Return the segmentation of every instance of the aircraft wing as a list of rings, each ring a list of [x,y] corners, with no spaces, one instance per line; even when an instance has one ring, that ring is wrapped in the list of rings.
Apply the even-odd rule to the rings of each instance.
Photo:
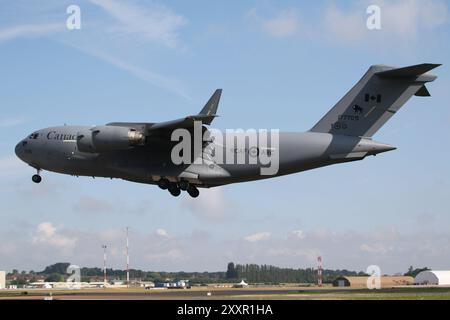
[[[147,128],[149,132],[160,130],[172,130],[180,128],[190,128],[194,126],[194,121],[200,121],[204,124],[210,125],[214,119],[219,115],[216,114],[222,91],[222,89],[217,89],[202,109],[199,114],[189,116],[175,120],[157,123],[153,124]]]
[[[222,91],[222,89],[217,89],[202,109],[197,115],[186,116],[186,117],[174,120],[156,123],[129,123],[119,122],[109,123],[106,125],[115,126],[123,126],[135,128],[135,129],[145,133],[145,135],[150,136],[155,136],[164,135],[164,133],[170,132],[176,129],[181,128],[189,129],[194,127],[194,121],[201,121],[203,124],[210,125],[216,116],[217,117],[219,116],[216,114],[218,107]]]
[[[216,116],[192,115],[194,116],[189,116],[175,120],[151,124],[147,129],[150,134],[152,131],[167,130],[174,130],[180,128],[190,128],[194,126],[194,121],[202,121],[203,124],[210,124]]]

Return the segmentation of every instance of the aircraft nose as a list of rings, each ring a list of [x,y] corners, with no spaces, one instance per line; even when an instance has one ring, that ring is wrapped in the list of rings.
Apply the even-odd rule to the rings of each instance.
[[[24,144],[28,143],[26,141],[22,141],[18,143],[15,148],[15,153],[17,156],[19,158],[24,161]]]

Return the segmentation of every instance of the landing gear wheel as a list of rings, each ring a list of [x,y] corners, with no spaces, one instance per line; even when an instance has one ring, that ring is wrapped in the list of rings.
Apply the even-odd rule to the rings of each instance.
[[[169,183],[166,179],[162,179],[158,182],[158,186],[163,190],[164,190],[168,189]]]
[[[178,197],[181,193],[181,191],[176,184],[170,184],[168,187],[168,191],[170,192],[172,196]]]
[[[191,197],[196,198],[199,196],[199,190],[194,186],[190,186],[187,190],[187,191]]]
[[[32,176],[32,181],[35,183],[40,183],[42,179],[40,175],[36,174]]]
[[[188,190],[189,186],[189,183],[186,181],[180,181],[179,186],[179,188],[183,191],[184,191]]]

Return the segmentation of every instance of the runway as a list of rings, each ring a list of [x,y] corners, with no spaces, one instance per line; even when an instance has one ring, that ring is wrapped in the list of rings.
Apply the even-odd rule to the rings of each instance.
[[[298,294],[302,292],[300,289],[269,289],[265,288],[259,289],[219,289],[214,288],[210,289],[170,289],[160,290],[156,289],[150,290],[113,290],[109,289],[103,290],[45,290],[23,290],[14,294],[4,296],[0,295],[0,299],[42,299],[50,297],[50,292],[53,300],[111,300],[167,300],[202,299],[241,299],[250,298],[254,299],[259,296],[273,295],[280,296]]]
[[[402,299],[406,300],[415,299],[450,299],[450,288],[426,288],[406,287],[375,290],[326,287],[322,288],[296,287],[284,287],[269,286],[258,288],[223,288],[207,287],[187,289],[157,289],[147,290],[139,288],[133,289],[113,289],[51,290],[38,289],[7,291],[0,291],[0,300],[10,299],[17,300],[121,300],[241,300],[276,300],[280,299],[311,300],[319,299],[323,300],[382,299]]]

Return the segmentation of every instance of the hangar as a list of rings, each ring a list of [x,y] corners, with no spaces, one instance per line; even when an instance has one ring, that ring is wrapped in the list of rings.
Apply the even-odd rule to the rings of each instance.
[[[367,276],[343,276],[336,278],[333,282],[333,287],[346,287],[363,288],[367,288],[367,280],[370,278]],[[412,285],[414,282],[414,278],[407,276],[380,276],[381,284],[381,288],[388,288],[397,286]]]
[[[4,289],[6,286],[6,272],[4,271],[0,271],[0,289]]]
[[[436,271],[426,270],[428,271],[423,271],[421,272],[415,277],[414,284],[423,285],[435,285],[450,286],[450,271]]]

